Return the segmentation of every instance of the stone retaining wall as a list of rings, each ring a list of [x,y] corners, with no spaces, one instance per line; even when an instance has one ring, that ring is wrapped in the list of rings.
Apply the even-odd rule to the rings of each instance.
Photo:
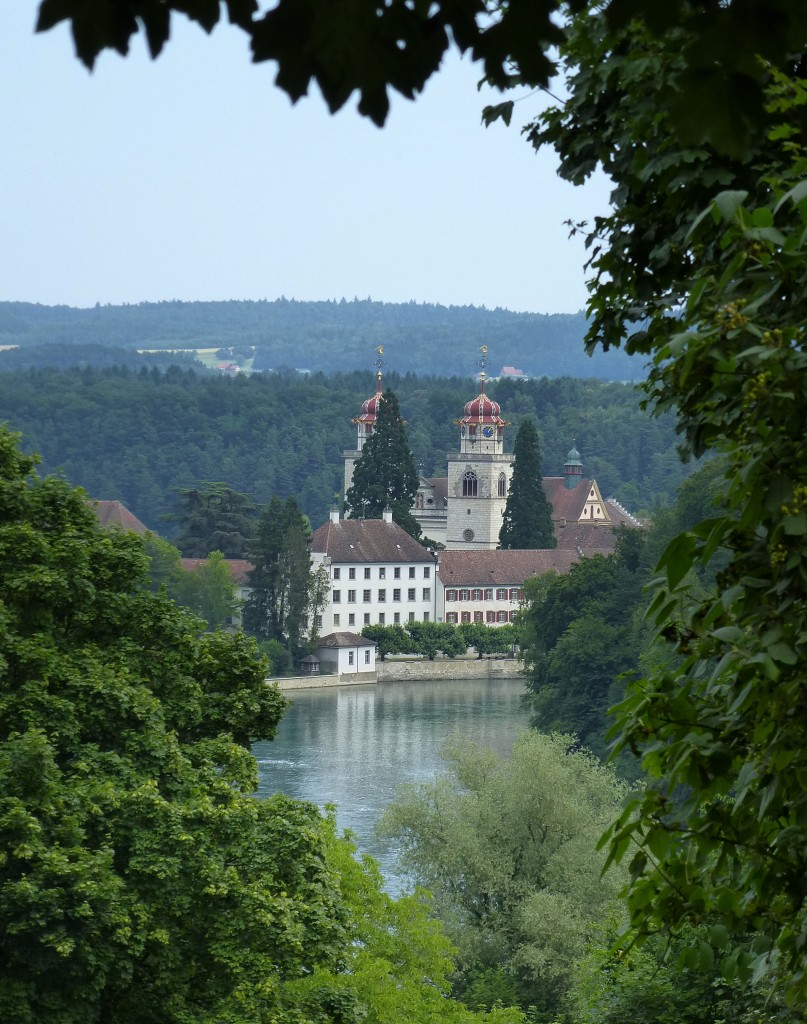
[[[391,660],[376,662],[376,672],[367,672],[344,674],[309,675],[276,679],[268,678],[267,682],[276,682],[282,691],[315,688],[328,688],[340,686],[374,684],[379,681],[438,680],[462,678],[519,678],[523,666],[521,662],[511,659],[454,659],[440,658],[433,661],[412,659],[399,661]]]
[[[378,681],[375,672],[360,672],[360,673],[320,675],[308,675],[296,677],[286,677],[277,679],[267,678],[268,683],[277,683],[281,691],[314,688],[328,688],[347,685],[359,685],[374,684]]]
[[[454,659],[440,658],[433,661],[423,660],[388,660],[375,662],[379,681],[427,679],[440,680],[458,678],[519,678],[523,664],[513,659],[464,659]]]

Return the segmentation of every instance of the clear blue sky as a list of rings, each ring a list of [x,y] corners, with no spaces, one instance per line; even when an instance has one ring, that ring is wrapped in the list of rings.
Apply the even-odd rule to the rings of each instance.
[[[575,312],[585,305],[583,242],[568,239],[564,219],[586,219],[606,209],[607,189],[604,179],[577,190],[557,179],[553,153],[535,154],[518,132],[543,101],[541,96],[525,97],[517,106],[518,126],[482,128],[479,117],[486,97],[477,91],[478,68],[453,56],[415,103],[396,98],[387,127],[380,131],[349,108],[332,118],[317,92],[294,107],[274,85],[274,64],[251,65],[246,36],[224,23],[210,36],[179,18],[163,56],[151,63],[139,38],[128,58],[104,53],[91,75],[76,59],[67,27],[35,35],[36,0],[6,0],[0,4],[0,299],[79,305],[166,300],[353,298],[498,306],[540,312]]]

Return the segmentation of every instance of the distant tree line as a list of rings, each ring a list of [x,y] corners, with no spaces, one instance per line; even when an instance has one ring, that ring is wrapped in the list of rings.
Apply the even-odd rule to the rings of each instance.
[[[640,379],[642,364],[619,350],[587,358],[581,342],[587,325],[583,313],[545,315],[471,306],[445,306],[414,302],[394,304],[365,300],[308,302],[280,299],[275,301],[165,302],[77,309],[65,306],[51,307],[19,302],[0,302],[0,344],[73,346],[96,345],[131,348],[255,348],[255,369],[263,371],[285,367],[335,372],[364,368],[380,338],[389,350],[390,367],[402,372],[415,364],[421,373],[473,373],[478,346],[488,344],[500,360],[529,374],[588,376],[612,380]]]
[[[173,529],[162,517],[174,510],[174,488],[194,489],[204,480],[222,481],[260,504],[294,494],[314,526],[324,521],[343,484],[342,451],[355,445],[355,427],[350,422],[376,385],[371,373],[260,375],[230,379],[173,367],[167,370],[85,369],[36,369],[0,374],[0,407],[11,428],[24,432],[26,450],[40,452],[45,471],[60,471],[97,499],[120,499],[149,527],[170,537]],[[573,441],[581,451],[585,474],[594,476],[605,494],[614,495],[633,513],[667,506],[688,469],[679,463],[671,413],[653,418],[641,410],[639,394],[630,385],[569,378],[492,382],[488,389],[511,423],[506,436],[507,447],[513,446],[518,426],[532,416],[538,425],[544,476],[559,474]],[[470,379],[388,375],[384,383],[396,391],[417,466],[424,475],[445,475],[445,454],[458,446],[456,419],[476,388]]]

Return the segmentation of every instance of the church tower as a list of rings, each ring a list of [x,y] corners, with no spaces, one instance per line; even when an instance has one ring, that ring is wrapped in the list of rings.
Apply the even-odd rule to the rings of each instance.
[[[448,456],[446,547],[450,549],[478,550],[492,550],[497,548],[511,478],[513,455],[504,451],[504,430],[508,423],[501,417],[499,404],[491,400],[485,393],[484,346],[480,394],[465,405],[464,416],[456,422],[460,429],[459,451]]]
[[[348,490],[352,484],[354,468],[367,438],[372,434],[380,403],[382,399],[382,368],[383,346],[378,346],[376,362],[376,393],[363,403],[360,415],[351,421],[357,426],[357,441],[355,450],[347,450],[343,452],[344,464],[344,488],[343,497],[347,495]]]

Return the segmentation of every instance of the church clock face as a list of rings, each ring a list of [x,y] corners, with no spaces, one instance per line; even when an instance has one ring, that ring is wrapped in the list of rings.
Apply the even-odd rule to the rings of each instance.
[[[494,432],[493,427],[489,426],[485,426],[483,429],[483,433],[486,438],[492,437]]]

